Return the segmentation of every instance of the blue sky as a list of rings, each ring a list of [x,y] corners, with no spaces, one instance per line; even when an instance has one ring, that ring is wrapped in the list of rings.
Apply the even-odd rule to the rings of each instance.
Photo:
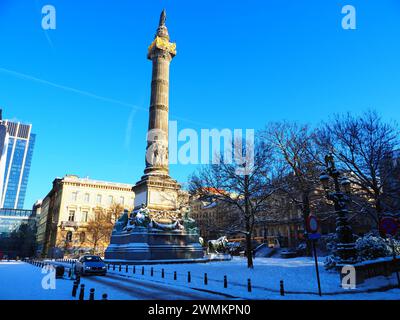
[[[369,108],[377,108],[385,119],[400,120],[399,98],[400,68],[400,3],[396,0],[379,1],[375,0],[364,1],[304,0],[202,1],[54,0],[0,0],[0,105],[6,118],[32,123],[37,137],[25,205],[28,209],[35,200],[46,195],[54,178],[69,173],[98,179],[130,183],[136,182],[143,173],[145,144],[150,90],[151,62],[146,59],[146,51],[153,38],[162,8],[167,9],[167,24],[172,41],[176,42],[178,53],[171,65],[170,94],[170,120],[178,120],[178,129],[187,128],[261,128],[269,121],[284,119],[315,123],[325,120],[334,112],[361,112]],[[41,7],[47,4],[53,4],[57,11],[57,30],[44,31],[41,27]],[[341,26],[341,8],[348,3],[356,7],[357,13],[357,30],[343,30]],[[171,165],[171,175],[183,183],[194,166]]]

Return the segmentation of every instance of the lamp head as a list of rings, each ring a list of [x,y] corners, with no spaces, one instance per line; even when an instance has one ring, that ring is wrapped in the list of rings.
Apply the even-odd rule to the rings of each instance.
[[[342,178],[340,182],[342,187],[343,187],[346,193],[350,193],[351,191],[351,183],[349,179],[345,177],[343,178]]]
[[[330,179],[328,174],[324,171],[325,172],[322,172],[319,178],[319,179],[322,184],[324,189],[327,189],[329,186],[329,179]]]

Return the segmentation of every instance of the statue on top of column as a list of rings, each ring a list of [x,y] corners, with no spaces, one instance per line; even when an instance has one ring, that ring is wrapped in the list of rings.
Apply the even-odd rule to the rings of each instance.
[[[162,13],[161,13],[159,22],[159,26],[165,26],[166,18],[166,11],[167,10],[163,9]]]

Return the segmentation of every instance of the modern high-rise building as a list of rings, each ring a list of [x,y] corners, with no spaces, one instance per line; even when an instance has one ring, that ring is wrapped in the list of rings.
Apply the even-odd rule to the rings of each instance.
[[[22,209],[24,206],[24,202],[28,180],[35,140],[35,134],[32,133],[32,125],[0,119],[0,180],[1,192],[0,207],[10,209]],[[3,134],[4,127],[8,130]]]
[[[6,162],[8,146],[9,136],[8,134],[6,125],[0,122],[0,199],[1,201],[5,174]],[[1,109],[0,111],[0,121],[1,119]]]

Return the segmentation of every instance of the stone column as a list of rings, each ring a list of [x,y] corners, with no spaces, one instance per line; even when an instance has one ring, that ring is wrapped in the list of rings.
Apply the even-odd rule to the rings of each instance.
[[[152,61],[152,72],[151,93],[147,142],[146,155],[146,162],[145,175],[169,175],[168,150],[168,135],[169,91],[169,72],[170,62],[176,54],[176,45],[170,42],[168,31],[165,25],[165,15],[160,21],[155,38],[148,50],[148,59]]]

